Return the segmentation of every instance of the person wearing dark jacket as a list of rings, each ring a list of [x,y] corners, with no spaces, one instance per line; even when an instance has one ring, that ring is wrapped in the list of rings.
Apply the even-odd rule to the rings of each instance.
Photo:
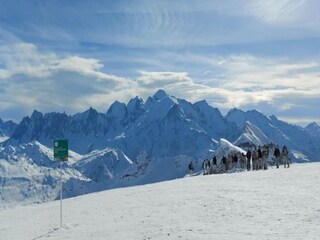
[[[232,168],[237,168],[238,161],[238,157],[236,153],[235,153],[232,158]]]
[[[260,146],[259,145],[258,152],[258,170],[262,169],[262,168],[263,158],[262,160],[263,156],[262,153]]]
[[[212,159],[211,164],[211,173],[216,174],[217,172],[217,159],[215,155]]]
[[[275,161],[277,168],[279,168],[280,154],[280,150],[278,146],[277,144],[274,150],[274,153]]]
[[[189,163],[188,169],[189,167],[189,172],[190,176],[192,176],[194,171],[194,167],[192,161]]]
[[[263,157],[263,161],[262,168],[265,170],[267,170],[268,166],[267,168],[267,162],[269,154],[269,150],[268,145],[265,145],[263,148],[262,153]]]
[[[215,165],[217,164],[217,159],[215,155],[212,160],[212,164]]]
[[[223,172],[225,173],[227,170],[227,159],[224,155],[222,158],[222,164]]]
[[[248,150],[246,154],[247,162],[247,171],[250,171],[251,167],[251,163],[250,165],[251,160],[251,156],[252,154],[250,150]]]
[[[252,170],[258,170],[258,153],[256,149],[255,149],[252,154]]]

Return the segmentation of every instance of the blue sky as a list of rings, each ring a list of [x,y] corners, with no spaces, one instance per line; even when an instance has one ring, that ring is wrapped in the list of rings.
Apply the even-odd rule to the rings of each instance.
[[[204,99],[211,105],[220,109],[224,115],[230,109],[235,107],[245,110],[256,109],[267,115],[275,115],[279,118],[292,123],[304,125],[312,121],[320,123],[320,29],[320,2],[316,0],[270,0],[180,1],[86,1],[82,0],[56,1],[12,1],[2,1],[0,11],[0,118],[4,120],[12,119],[18,122],[25,116],[31,114],[34,109],[44,112],[56,111],[71,114],[84,111],[91,106],[101,112],[106,112],[109,106],[116,100],[126,102],[137,95],[145,99],[161,87],[170,94],[193,102]]]

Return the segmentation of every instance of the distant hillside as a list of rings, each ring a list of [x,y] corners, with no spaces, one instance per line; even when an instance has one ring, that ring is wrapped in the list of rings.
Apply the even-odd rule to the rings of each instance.
[[[77,153],[85,154],[97,149],[103,149],[107,147],[120,149],[133,160],[143,150],[153,157],[160,157],[186,155],[195,157],[204,156],[217,148],[217,143],[221,137],[238,145],[247,142],[257,145],[269,141],[281,145],[287,145],[289,149],[300,152],[306,156],[312,161],[317,161],[320,154],[319,144],[320,140],[319,127],[315,122],[304,128],[278,120],[275,116],[268,117],[255,110],[245,112],[238,109],[232,109],[225,118],[217,108],[213,108],[204,100],[193,104],[185,100],[170,96],[162,90],[158,90],[156,94],[145,101],[138,97],[133,98],[126,104],[117,101],[112,104],[106,113],[99,113],[92,108],[84,112],[70,116],[64,113],[42,113],[35,110],[30,117],[25,117],[12,133],[7,134],[11,138],[4,144],[13,145],[37,141],[51,148],[54,139],[69,139],[70,148]]]

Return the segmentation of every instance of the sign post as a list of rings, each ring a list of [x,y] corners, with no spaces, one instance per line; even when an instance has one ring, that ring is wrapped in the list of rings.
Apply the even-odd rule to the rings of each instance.
[[[62,161],[67,161],[68,159],[68,140],[54,140],[54,159],[59,160],[60,162],[60,180],[61,184],[60,195],[60,227],[62,227],[62,191],[63,187],[62,176]]]

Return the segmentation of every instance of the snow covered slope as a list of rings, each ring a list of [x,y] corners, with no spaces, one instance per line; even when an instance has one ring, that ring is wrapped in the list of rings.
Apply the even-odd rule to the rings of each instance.
[[[108,148],[100,151],[96,150],[82,157],[82,159],[76,162],[73,167],[81,172],[87,177],[95,182],[106,182],[113,178],[117,175],[121,175],[129,166],[134,163],[120,150],[110,149]]]
[[[246,120],[243,134],[234,142],[234,144],[239,146],[247,144],[255,145],[256,147],[266,145],[264,144],[268,144],[273,141],[268,138],[265,135],[260,129],[253,124]]]
[[[240,153],[241,154],[246,154],[246,151],[245,151],[239,147],[236,146],[231,143],[225,139],[220,139],[220,143],[217,152],[218,164],[224,155],[226,158],[228,155],[232,155]]]
[[[0,205],[4,205],[9,206],[17,204],[28,204],[38,202],[43,202],[55,200],[59,196],[60,182],[60,177],[62,177],[64,184],[64,191],[66,196],[69,197],[80,195],[95,189],[94,184],[91,183],[91,180],[85,177],[75,169],[70,167],[65,162],[62,173],[59,170],[59,163],[54,161],[52,149],[49,149],[37,142],[32,142],[27,144],[23,144],[17,147],[9,146],[0,150]],[[73,162],[80,156],[71,152],[69,157],[71,162]]]
[[[319,181],[320,163],[294,164],[288,169],[271,169],[267,171],[245,172],[230,174],[190,177],[182,179],[129,188],[123,188],[96,193],[63,200],[63,227],[59,229],[59,201],[42,204],[4,209],[0,209],[0,233],[1,239],[19,240],[42,239],[52,240],[69,239],[85,240],[100,239],[138,239],[219,239],[223,240],[238,239],[253,240],[257,239],[266,240],[287,240],[318,239],[320,235],[320,194]]]
[[[167,157],[156,159],[152,158],[145,152],[140,152],[136,159],[131,160],[119,149],[106,148],[102,150],[96,150],[84,155],[69,151],[69,161],[63,163],[62,173],[63,187],[63,193],[65,197],[71,197],[112,188],[132,186],[185,177],[187,170],[187,165],[193,158],[186,156]],[[0,149],[0,205],[5,206],[21,205],[51,201],[59,197],[60,181],[60,175],[59,162],[53,160],[53,150],[44,146],[36,141],[15,146],[6,146]],[[200,161],[196,167],[200,170]]]

